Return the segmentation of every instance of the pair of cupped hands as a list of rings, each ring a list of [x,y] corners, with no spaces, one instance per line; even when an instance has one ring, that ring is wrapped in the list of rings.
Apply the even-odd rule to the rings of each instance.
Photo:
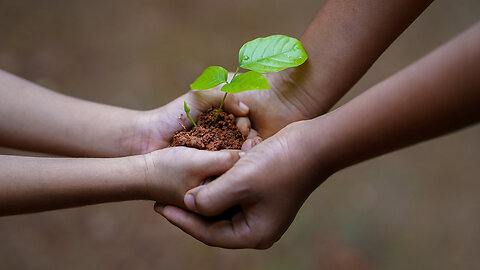
[[[210,107],[219,107],[224,94],[218,89],[202,91],[191,91],[162,107],[151,111],[143,112],[136,118],[134,131],[127,133],[122,143],[131,150],[131,154],[144,154],[146,164],[145,168],[146,191],[150,199],[157,201],[153,208],[171,223],[207,245],[229,248],[252,248],[263,249],[268,248],[280,238],[292,222],[301,205],[318,184],[318,179],[322,176],[305,154],[308,150],[308,145],[302,145],[301,135],[309,130],[308,112],[295,96],[279,88],[271,80],[271,90],[250,91],[228,96],[225,102],[224,110],[236,116],[238,129],[248,137],[241,150],[225,150],[212,152],[183,147],[175,147],[167,148],[174,132],[183,128],[179,123],[184,101],[190,106],[192,118],[196,118]],[[232,208],[241,209],[226,219],[213,218]],[[187,127],[192,123],[184,122]]]

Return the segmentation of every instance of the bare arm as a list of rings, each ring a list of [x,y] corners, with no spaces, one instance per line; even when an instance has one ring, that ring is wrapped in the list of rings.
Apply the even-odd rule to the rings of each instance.
[[[129,132],[133,127],[132,123],[137,112],[135,111],[86,101],[66,96],[49,90],[0,70],[0,145],[20,149],[74,156],[117,156],[126,155],[126,149],[122,148],[122,137]]]
[[[187,190],[199,185],[208,178],[215,177],[230,169],[239,158],[238,151],[203,151],[195,149],[182,147],[175,147],[156,151],[148,154],[118,158],[42,158],[7,156],[0,156],[0,216],[34,212],[101,203],[130,200],[153,200],[184,207],[183,196]]]
[[[328,150],[329,161],[335,169],[342,168],[369,158],[389,152],[460,128],[476,122],[480,120],[480,79],[479,75],[480,65],[480,22],[459,36],[409,67],[374,87],[338,110],[314,121],[318,123],[316,130],[325,139],[325,144],[319,143],[322,154]]]
[[[0,215],[7,215],[41,211],[55,209],[106,202],[139,199],[145,199],[144,184],[143,160],[136,157],[100,159],[66,158],[42,158],[7,156],[0,156]]]

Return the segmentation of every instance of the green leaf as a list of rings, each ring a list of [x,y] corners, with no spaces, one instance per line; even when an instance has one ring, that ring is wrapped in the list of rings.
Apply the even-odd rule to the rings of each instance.
[[[232,94],[241,92],[249,90],[255,90],[270,89],[268,82],[264,75],[258,72],[254,71],[250,71],[243,74],[241,74],[233,78],[231,82],[226,84],[222,87],[221,91],[228,93],[232,93]]]
[[[222,67],[218,66],[210,66],[190,85],[191,89],[199,90],[203,90],[210,89],[222,83],[228,82],[227,81],[228,71]]]
[[[263,73],[280,71],[287,68],[299,66],[305,62],[308,57],[300,41],[294,38],[283,35],[274,35],[264,38],[258,38],[247,43],[242,46],[239,52],[239,63],[242,68]]]
[[[190,110],[190,109],[187,105],[186,101],[184,101],[184,112],[185,110],[186,114],[189,114]]]

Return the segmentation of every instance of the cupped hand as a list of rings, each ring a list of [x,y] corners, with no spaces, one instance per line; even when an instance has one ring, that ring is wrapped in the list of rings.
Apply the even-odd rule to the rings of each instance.
[[[144,157],[145,199],[153,200],[165,204],[170,204],[182,207],[185,207],[183,197],[188,190],[203,184],[222,174],[232,167],[239,158],[240,150],[207,151],[184,147],[172,147],[155,151],[139,157]]]
[[[215,88],[210,90],[198,91],[193,90],[179,97],[166,105],[154,110],[139,113],[132,121],[129,129],[124,131],[119,143],[127,155],[132,155],[149,153],[155,150],[164,148],[168,146],[174,133],[184,128],[188,128],[193,125],[186,117],[183,102],[186,101],[191,110],[190,115],[196,120],[200,113],[207,111],[211,107],[219,107],[223,98],[224,93]],[[249,108],[234,95],[227,95],[223,109],[227,112],[234,114],[237,118],[237,126],[244,136],[250,135],[250,138],[257,133],[250,134],[250,122],[247,116],[249,112]]]
[[[318,111],[326,112],[327,108],[320,110],[321,104],[317,104],[312,97],[308,95],[306,91],[300,87],[290,75],[290,71],[286,70],[281,72],[265,74],[270,86],[270,90],[251,91],[247,91],[236,94],[236,98],[248,106],[250,110],[249,117],[253,128],[258,132],[260,137],[265,139],[273,135],[289,124],[297,121],[310,119],[318,116]]]
[[[290,225],[299,209],[312,191],[331,174],[312,158],[308,156],[308,145],[302,140],[302,136],[309,127],[309,121],[301,121],[292,124],[283,129],[278,133],[255,147],[236,163],[231,169],[211,183],[191,189],[185,196],[185,203],[191,212],[172,206],[164,206],[158,203],[155,209],[172,223],[197,239],[209,245],[230,248],[251,248],[264,249],[269,247],[280,238]],[[237,205],[241,206],[242,211],[236,214],[230,220],[220,220],[214,221],[203,216],[215,216]]]

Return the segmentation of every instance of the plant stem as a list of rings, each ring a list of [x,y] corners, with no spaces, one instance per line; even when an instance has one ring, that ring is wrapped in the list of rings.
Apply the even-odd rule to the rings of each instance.
[[[223,98],[222,102],[218,110],[217,111],[216,116],[214,120],[213,126],[215,126],[217,119],[222,108],[224,104],[224,102],[228,93],[225,93],[224,97]]]
[[[187,118],[192,122],[195,127],[197,127],[197,125],[193,119],[190,115],[191,114],[187,114]]]
[[[230,82],[234,79],[239,71],[240,67],[237,67],[237,68],[233,76],[231,81]]]
[[[222,102],[218,110],[217,111],[214,121],[213,126],[215,126],[217,119],[222,108],[224,104],[224,102],[228,93],[225,93],[224,97],[223,98]],[[231,81],[226,83],[231,83],[238,73],[240,68],[241,67],[237,67],[237,68],[231,80],[229,80]]]

